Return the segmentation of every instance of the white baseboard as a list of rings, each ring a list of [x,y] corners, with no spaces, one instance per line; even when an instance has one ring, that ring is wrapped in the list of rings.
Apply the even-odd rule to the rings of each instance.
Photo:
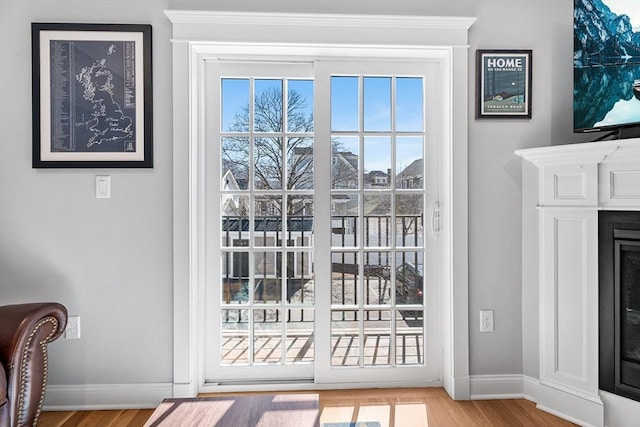
[[[576,390],[547,379],[541,381],[538,390],[538,402],[537,407],[542,410],[558,416],[584,427],[604,427],[604,405],[600,397],[586,392],[582,390]]]
[[[538,379],[523,375],[523,390],[524,398],[532,402],[537,403],[538,401],[538,390],[540,383]]]
[[[470,377],[470,396],[471,400],[507,399],[526,398],[524,390],[524,375],[474,375]]]
[[[46,389],[43,410],[47,411],[80,410],[136,409],[156,408],[162,400],[173,396],[173,383],[143,383],[141,384],[98,384],[76,385],[48,385]]]

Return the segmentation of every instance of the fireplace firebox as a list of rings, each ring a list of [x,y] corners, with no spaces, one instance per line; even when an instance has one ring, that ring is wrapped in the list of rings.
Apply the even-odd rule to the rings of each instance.
[[[640,212],[608,211],[600,211],[599,216],[599,316],[600,320],[599,339],[599,380],[601,389],[618,395],[640,401]]]

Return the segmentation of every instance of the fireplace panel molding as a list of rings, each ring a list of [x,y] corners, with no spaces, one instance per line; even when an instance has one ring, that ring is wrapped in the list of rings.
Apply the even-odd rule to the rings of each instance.
[[[640,139],[551,146],[515,151],[518,155],[536,167],[523,166],[523,224],[537,223],[538,231],[523,230],[523,285],[523,295],[539,295],[537,316],[523,316],[523,331],[539,330],[539,337],[524,336],[523,345],[529,349],[538,349],[537,355],[539,364],[537,394],[536,398],[538,407],[584,426],[627,425],[618,423],[627,416],[631,426],[637,419],[640,403],[607,394],[603,401],[599,375],[599,339],[598,214],[600,210],[640,211]],[[537,251],[539,257],[525,257],[533,250]],[[633,419],[628,415],[629,407],[633,409]],[[527,375],[535,377],[535,372],[523,372]],[[523,307],[533,302],[523,300]]]

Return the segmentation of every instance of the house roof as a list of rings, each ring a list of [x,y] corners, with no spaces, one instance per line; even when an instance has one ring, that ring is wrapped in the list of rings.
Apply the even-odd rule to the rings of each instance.
[[[423,176],[423,159],[421,158],[414,161],[396,176],[399,178],[408,177]]]

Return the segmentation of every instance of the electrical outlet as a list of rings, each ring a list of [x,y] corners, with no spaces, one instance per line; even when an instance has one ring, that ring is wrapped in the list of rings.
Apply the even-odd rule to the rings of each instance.
[[[68,316],[68,319],[65,331],[65,339],[80,339],[81,335],[80,322],[80,316],[78,315]]]
[[[494,332],[494,310],[480,310],[480,332]]]

